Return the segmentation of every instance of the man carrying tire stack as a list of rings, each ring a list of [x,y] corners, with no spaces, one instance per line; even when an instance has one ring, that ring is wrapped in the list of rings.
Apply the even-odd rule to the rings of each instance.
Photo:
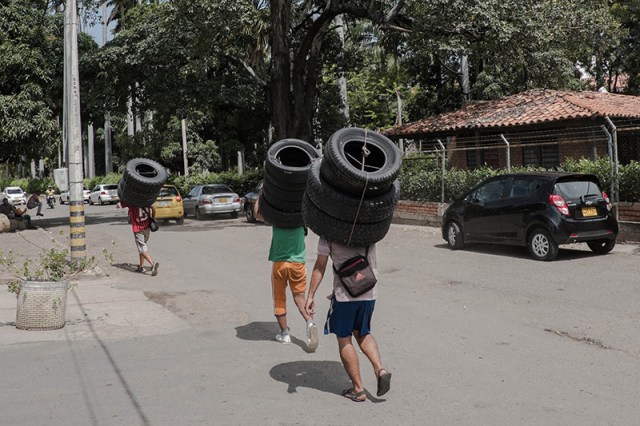
[[[285,344],[291,343],[290,329],[287,322],[286,297],[286,289],[289,285],[295,303],[300,313],[306,322],[307,346],[309,351],[313,352],[317,349],[318,343],[317,327],[312,318],[305,310],[306,292],[306,281],[307,283],[305,260],[306,262],[305,241],[306,230],[304,227],[284,228],[272,225],[272,236],[269,254],[269,261],[273,262],[272,269],[272,291],[275,315],[281,331],[275,337],[276,341]],[[254,214],[257,219],[265,221],[260,212],[260,193],[254,206]]]
[[[151,222],[155,215],[154,201],[158,196],[163,185],[168,176],[165,168],[155,161],[144,158],[135,158],[128,161],[122,178],[118,185],[118,195],[121,201],[117,207],[127,207],[130,220],[139,256],[139,265],[135,272],[146,273],[144,266],[146,260],[151,266],[151,275],[154,276],[158,274],[159,262],[155,262],[149,251],[147,245],[151,231]]]
[[[371,322],[377,297],[376,260],[376,243],[384,238],[389,229],[393,216],[393,210],[398,200],[400,188],[397,178],[401,163],[401,154],[397,147],[383,135],[358,128],[346,128],[337,131],[330,137],[324,147],[324,155],[321,161],[312,165],[302,204],[302,214],[305,224],[320,237],[318,244],[317,257],[312,274],[305,308],[308,315],[313,316],[316,310],[315,295],[324,275],[330,257],[333,263],[334,275],[331,302],[324,330],[325,334],[334,333],[337,338],[340,358],[353,386],[343,391],[341,395],[355,402],[366,402],[367,396],[360,371],[358,354],[352,341],[354,337],[373,367],[377,383],[377,396],[385,395],[390,389],[391,373],[382,364],[377,342],[371,332]],[[349,274],[357,285],[365,286],[359,291],[354,291],[347,282]],[[351,267],[359,262],[362,267],[347,273],[344,267]]]

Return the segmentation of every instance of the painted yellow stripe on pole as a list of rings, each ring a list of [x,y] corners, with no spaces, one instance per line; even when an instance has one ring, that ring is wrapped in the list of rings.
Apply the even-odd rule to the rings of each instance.
[[[86,245],[85,239],[84,238],[80,238],[78,239],[73,239],[70,241],[70,245],[73,247],[81,247],[79,246],[85,247]]]
[[[71,224],[83,223],[85,222],[84,217],[70,217],[69,219]]]

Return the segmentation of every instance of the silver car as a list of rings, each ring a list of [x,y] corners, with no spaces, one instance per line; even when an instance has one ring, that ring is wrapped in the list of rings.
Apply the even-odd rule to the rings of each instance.
[[[17,205],[22,204],[26,204],[26,195],[20,187],[6,187],[4,190],[4,194],[3,198],[6,197],[11,204]]]
[[[61,205],[67,203],[69,203],[70,199],[68,190],[66,191],[61,193],[59,197],[59,201]],[[91,191],[85,188],[83,188],[83,202],[88,203],[89,203]]]
[[[220,214],[230,214],[234,218],[238,217],[238,213],[242,210],[242,204],[240,196],[225,184],[210,184],[206,185],[198,185],[192,188],[189,194],[183,200],[184,215],[192,214],[198,219],[205,215]]]
[[[117,191],[118,185],[116,184],[100,184],[95,187],[91,192],[89,196],[89,204],[101,204],[99,205],[107,204],[116,203],[120,201]]]

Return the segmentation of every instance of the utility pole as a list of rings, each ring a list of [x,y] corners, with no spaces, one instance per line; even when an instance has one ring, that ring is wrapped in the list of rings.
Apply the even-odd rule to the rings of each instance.
[[[105,176],[112,172],[113,168],[112,163],[112,149],[111,126],[111,121],[110,112],[106,112],[104,116],[104,134],[105,156]],[[102,46],[105,46],[107,42],[107,2],[105,1],[102,5]]]
[[[71,260],[74,264],[86,260],[86,242],[83,191],[83,176],[82,161],[83,163],[80,111],[80,89],[77,38],[77,17],[76,0],[66,0],[65,7],[64,58],[65,79],[66,83],[64,96],[65,100],[65,105],[68,109],[66,116],[67,122],[67,132],[69,152],[68,162],[69,168],[69,202],[70,224],[70,240]]]
[[[187,148],[186,127],[186,123],[185,119],[182,119],[181,122],[182,138],[183,154],[184,172],[184,176],[187,177],[189,176],[188,163]]]

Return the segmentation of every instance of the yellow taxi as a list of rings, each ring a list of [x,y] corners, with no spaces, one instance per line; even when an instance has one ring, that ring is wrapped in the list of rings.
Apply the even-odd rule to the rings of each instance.
[[[172,185],[164,185],[161,190],[153,206],[155,207],[156,213],[156,219],[168,221],[169,220],[176,220],[177,224],[184,224],[184,212],[182,198],[177,188]]]

